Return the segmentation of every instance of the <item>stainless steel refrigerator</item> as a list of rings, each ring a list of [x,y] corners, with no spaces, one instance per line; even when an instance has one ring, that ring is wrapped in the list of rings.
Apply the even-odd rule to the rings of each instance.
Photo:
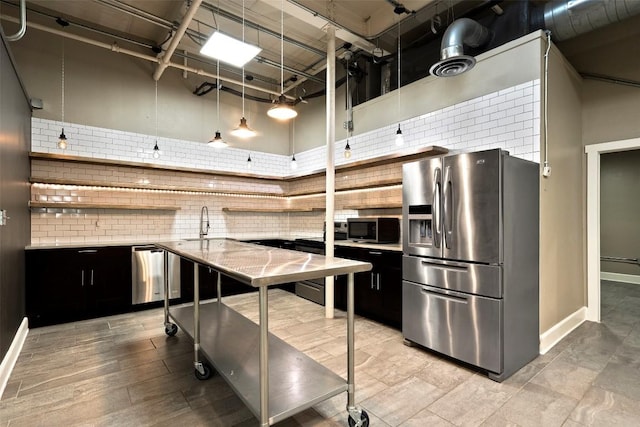
[[[506,151],[496,149],[421,160],[405,164],[403,168],[403,335],[407,344],[415,343],[480,368],[496,381],[504,380],[539,354],[539,197],[538,164],[510,156]]]

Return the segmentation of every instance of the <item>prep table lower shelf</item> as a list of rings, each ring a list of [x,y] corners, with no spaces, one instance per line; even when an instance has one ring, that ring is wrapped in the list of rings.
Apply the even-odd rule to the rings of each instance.
[[[256,416],[260,420],[260,330],[258,325],[222,303],[212,301],[200,304],[200,348],[217,372],[221,375]],[[272,334],[269,334],[269,424],[276,423],[335,395],[347,391],[348,387],[346,380]],[[183,331],[193,338],[194,332],[194,305],[172,307],[169,314]]]

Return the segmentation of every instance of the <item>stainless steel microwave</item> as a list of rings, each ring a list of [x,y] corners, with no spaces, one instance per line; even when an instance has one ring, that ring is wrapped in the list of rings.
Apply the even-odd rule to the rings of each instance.
[[[364,217],[360,218],[347,218],[347,238],[351,240],[380,243],[395,243],[399,241],[400,235],[400,227],[398,218],[377,217]]]

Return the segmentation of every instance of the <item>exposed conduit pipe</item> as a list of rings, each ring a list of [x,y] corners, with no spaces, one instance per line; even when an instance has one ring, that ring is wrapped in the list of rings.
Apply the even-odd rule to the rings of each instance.
[[[140,53],[121,47],[116,44],[110,44],[94,40],[81,36],[65,32],[29,21],[27,25],[32,28],[78,41],[115,52],[124,54],[156,63],[160,63],[157,57]],[[168,62],[167,66],[190,72],[194,74],[214,78],[218,78],[223,81],[241,86],[243,85],[243,81],[228,78],[204,71],[204,70],[171,62]],[[247,88],[276,96],[281,96],[278,91],[266,89],[255,85],[244,83],[245,88]],[[2,15],[2,19],[17,23],[18,19],[8,16]],[[288,99],[295,100],[296,98],[291,96],[287,96]]]
[[[640,88],[640,81],[629,80],[605,75],[590,73],[586,73],[580,72],[580,74],[584,79],[588,79],[602,81],[609,83],[618,84],[638,88]]]
[[[18,41],[23,37],[26,32],[26,26],[27,22],[26,15],[26,0],[20,0],[20,29],[15,34],[5,37],[9,41]]]
[[[169,46],[164,55],[159,59],[157,67],[153,75],[154,80],[158,81],[162,75],[165,69],[169,66],[171,58],[196,13],[203,0],[193,0],[179,27],[178,28],[172,38]]]
[[[544,22],[545,28],[551,31],[555,41],[563,41],[613,23],[619,22],[640,13],[640,1],[636,0],[567,0],[559,2],[550,2],[545,4],[544,13]]]

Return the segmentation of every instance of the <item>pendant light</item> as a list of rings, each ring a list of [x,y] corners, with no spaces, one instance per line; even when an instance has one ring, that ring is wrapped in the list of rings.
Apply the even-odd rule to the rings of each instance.
[[[344,151],[344,157],[347,159],[351,158],[351,148],[349,144],[349,140],[347,139],[346,145]]]
[[[228,146],[221,136],[220,130],[220,108],[219,104],[220,92],[219,64],[219,60],[218,59],[217,64],[216,94],[217,118],[217,125],[218,129],[216,130],[215,135],[208,143],[209,146],[216,148],[224,148]]]
[[[398,21],[398,42],[397,63],[397,80],[398,82],[397,87],[398,97],[397,95],[398,103],[398,119],[400,115],[400,98],[401,76],[401,51],[400,28],[400,21]],[[404,137],[401,130],[400,123],[398,123],[398,128],[396,132],[395,141],[395,145],[399,147],[404,145]]]
[[[62,42],[62,48],[61,71],[61,109],[62,129],[57,145],[58,148],[64,150],[66,149],[68,145],[66,136],[64,132],[64,121],[65,91],[65,87],[64,83],[65,79],[65,51],[64,36]]]
[[[247,165],[247,169],[252,169],[252,161],[251,156],[249,151],[246,167]]]
[[[153,158],[155,159],[159,159],[160,157],[160,150],[158,146],[158,83],[156,79],[155,84],[155,144],[153,148]]]
[[[238,126],[233,130],[231,132],[232,135],[237,137],[244,138],[252,137],[256,135],[256,132],[248,126],[245,116],[245,69],[243,65],[242,70],[242,117]],[[242,5],[242,32],[243,42],[245,42],[245,4],[244,0],[243,0]],[[248,161],[250,162],[250,156]]]
[[[291,170],[297,170],[298,165],[295,156],[295,118],[292,122],[292,156],[290,166]]]
[[[284,61],[284,19],[284,0],[281,0],[281,66],[281,71],[280,75],[281,87],[281,93],[276,104],[269,109],[267,113],[269,117],[281,120],[288,120],[296,117],[297,113],[293,107],[287,103],[284,94],[284,77],[283,73]]]
[[[344,155],[345,159],[351,158],[351,148],[349,144],[349,138],[351,134],[352,125],[350,121],[351,103],[352,105],[349,89],[349,57],[347,57],[346,78],[346,102],[347,112],[346,116],[347,130],[347,138],[345,147],[344,151]]]

